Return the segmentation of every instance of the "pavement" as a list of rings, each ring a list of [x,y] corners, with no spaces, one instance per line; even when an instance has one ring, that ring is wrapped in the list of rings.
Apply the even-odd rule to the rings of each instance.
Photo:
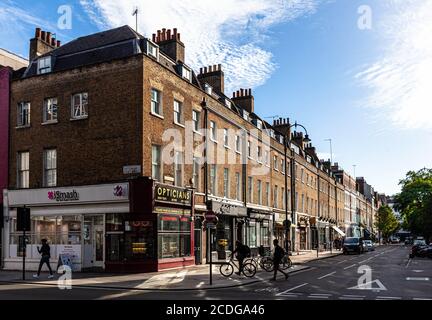
[[[244,276],[239,276],[235,274],[227,278],[221,275],[219,271],[219,265],[213,265],[213,272],[212,283],[210,286],[209,275],[209,265],[202,265],[178,269],[174,269],[151,273],[129,274],[91,273],[73,273],[70,282],[60,282],[64,284],[72,285],[73,288],[95,288],[119,290],[159,290],[176,291],[230,288],[248,285],[269,280],[273,274],[259,269],[253,278],[248,278]],[[22,280],[22,272],[18,271],[0,271],[0,283],[30,284],[44,286],[58,286],[60,275],[55,275],[54,279],[48,279],[48,273],[42,273],[38,279],[33,278],[34,271],[26,273],[26,280]],[[293,266],[288,271],[289,275],[306,270],[310,267],[306,263],[320,259],[324,259],[336,256],[342,253],[338,251],[328,252],[320,252],[317,258],[317,251],[305,251],[297,253],[290,257],[293,262]]]

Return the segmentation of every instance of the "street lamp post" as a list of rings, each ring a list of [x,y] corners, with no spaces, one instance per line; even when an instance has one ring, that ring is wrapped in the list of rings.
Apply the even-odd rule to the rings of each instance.
[[[285,166],[286,166],[288,156],[287,153],[288,146],[289,146],[291,153],[290,171],[291,175],[291,220],[289,224],[288,222],[288,173],[285,167],[285,222],[284,224],[285,230],[285,246],[287,253],[289,249],[288,244],[289,229],[291,226],[291,224],[296,224],[295,217],[296,210],[295,201],[295,153],[293,148],[291,148],[291,141],[290,132],[292,127],[300,127],[304,129],[306,134],[304,140],[307,143],[311,141],[307,132],[307,129],[302,125],[296,122],[288,128],[284,136],[284,150]],[[292,243],[291,249],[295,248],[295,236]]]

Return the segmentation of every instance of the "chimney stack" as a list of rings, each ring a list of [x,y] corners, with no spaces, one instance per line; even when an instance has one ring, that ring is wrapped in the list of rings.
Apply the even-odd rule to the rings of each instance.
[[[224,71],[223,73],[222,68],[221,64],[216,65],[202,68],[200,68],[200,72],[198,76],[198,80],[208,83],[213,89],[216,93],[223,94],[224,94]]]
[[[51,51],[61,46],[61,42],[52,37],[52,33],[50,32],[44,31],[40,28],[35,28],[35,37],[30,40],[29,61],[31,61],[38,57]]]
[[[157,43],[161,51],[172,59],[177,63],[180,62],[185,63],[185,46],[180,40],[180,33],[177,32],[177,28],[172,29],[174,30],[163,28],[162,30],[158,30],[157,33],[152,35],[153,42]]]
[[[237,105],[243,109],[250,113],[254,113],[254,98],[252,94],[252,89],[241,89],[234,93],[232,99],[236,105]]]
[[[280,116],[280,118],[273,121],[273,125],[274,129],[283,135],[290,135],[289,129],[290,125],[290,121],[289,118],[281,118]]]

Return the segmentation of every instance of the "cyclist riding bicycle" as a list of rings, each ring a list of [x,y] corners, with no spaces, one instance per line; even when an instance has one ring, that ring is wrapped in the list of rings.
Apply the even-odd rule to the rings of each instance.
[[[238,275],[242,275],[241,274],[243,270],[243,265],[244,259],[250,256],[250,248],[246,245],[242,244],[241,241],[237,240],[236,243],[236,248],[232,253],[232,255],[236,254],[236,257],[239,262],[239,271],[235,273]]]

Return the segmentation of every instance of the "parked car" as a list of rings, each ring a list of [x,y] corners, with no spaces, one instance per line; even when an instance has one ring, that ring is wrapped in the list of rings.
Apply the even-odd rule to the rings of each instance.
[[[369,251],[375,251],[375,248],[373,242],[370,240],[365,240],[363,241],[366,246],[368,252]]]
[[[401,240],[397,237],[392,237],[388,240],[390,240],[390,243],[395,244],[399,243],[400,241]]]
[[[348,237],[344,239],[343,250],[343,254],[347,254],[351,253],[351,252],[360,254],[365,252],[364,242],[361,238],[357,237]]]
[[[427,247],[423,247],[417,251],[417,256],[420,257],[425,257],[432,258],[432,246],[425,246]]]
[[[411,249],[410,258],[415,258],[413,257],[418,256],[419,251],[427,247],[425,240],[421,238],[417,238],[414,242],[412,247]]]

